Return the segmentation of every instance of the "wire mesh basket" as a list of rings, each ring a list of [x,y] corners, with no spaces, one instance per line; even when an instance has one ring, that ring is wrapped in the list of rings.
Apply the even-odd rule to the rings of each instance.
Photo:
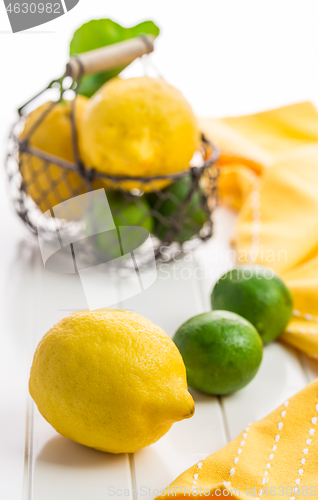
[[[216,163],[219,155],[218,149],[202,135],[200,146],[187,170],[173,174],[144,177],[120,176],[108,175],[98,171],[93,167],[87,168],[80,160],[75,112],[77,94],[82,76],[88,72],[85,62],[77,57],[75,62],[71,60],[63,77],[50,83],[46,90],[53,89],[59,94],[55,101],[48,103],[26,133],[24,133],[26,120],[25,110],[34,104],[42,92],[19,109],[19,117],[10,134],[6,168],[9,180],[11,195],[16,212],[33,233],[37,234],[37,224],[41,214],[51,210],[53,206],[95,190],[104,188],[116,226],[140,226],[151,232],[156,259],[168,261],[175,249],[182,251],[210,238],[213,232],[212,214],[217,202],[217,188],[218,168]],[[43,121],[65,97],[66,92],[74,94],[70,105],[68,139],[72,145],[73,159],[70,161],[32,146],[32,137],[41,126]],[[59,227],[70,229],[70,225],[76,228],[81,217],[75,203],[72,220],[68,217],[59,221]],[[147,53],[151,51],[148,39],[140,52]],[[52,226],[48,225],[47,230],[49,239]],[[107,58],[107,50],[104,57],[103,69]],[[103,252],[103,244],[98,246]]]

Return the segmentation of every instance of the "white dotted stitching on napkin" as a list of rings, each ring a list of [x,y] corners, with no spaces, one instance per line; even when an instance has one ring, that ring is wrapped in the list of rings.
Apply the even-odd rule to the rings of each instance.
[[[285,330],[289,333],[293,333],[308,334],[313,335],[318,333],[318,331],[312,328],[307,330],[304,328],[299,328],[289,327]]]
[[[297,317],[301,317],[302,315],[300,311],[296,309],[295,308],[292,312],[293,316]]]
[[[195,485],[197,484],[197,480],[199,475],[198,473],[195,473],[193,477],[193,479],[192,483]],[[203,463],[201,461],[197,463],[197,466],[199,470],[202,468]],[[196,488],[192,488],[192,492],[196,491]]]
[[[318,322],[318,317],[314,317],[312,314],[308,313],[303,313],[300,311],[296,309],[295,308],[292,312],[293,316],[297,318],[300,318],[306,321],[314,321]],[[301,327],[300,328],[290,327],[289,327],[285,330],[289,333],[292,333],[309,334],[313,335],[318,333],[318,330],[311,328],[307,330],[306,329]]]
[[[298,317],[296,318],[301,318],[307,321],[314,321],[318,322],[318,317],[313,318],[315,317],[311,314],[309,313],[301,313],[299,310],[295,309],[292,312],[293,316]]]
[[[311,420],[311,424],[312,424],[316,425],[318,420],[316,416],[314,416]],[[303,475],[304,471],[303,467],[298,470],[298,474],[301,476]],[[306,455],[308,455],[309,448],[304,448],[303,450],[303,454]],[[296,478],[295,482],[298,486],[300,484],[301,478]],[[310,428],[309,433],[311,435],[313,435],[316,429]],[[304,459],[303,457],[300,461],[302,465],[304,465],[306,461],[305,457]],[[312,439],[307,439],[306,442],[307,445],[310,445],[312,441]],[[315,407],[315,411],[318,412],[318,404],[316,404]],[[295,497],[291,497],[290,500],[296,499],[295,498]]]
[[[242,436],[244,439],[240,442],[240,446],[243,447],[244,447],[246,438],[248,437],[249,427],[250,426],[247,426],[244,431],[242,435]],[[242,448],[239,448],[237,452],[238,457],[237,455],[234,459],[234,463],[235,465],[237,464],[239,460],[239,456],[242,452],[243,451]],[[235,467],[232,467],[229,472],[230,476],[233,476],[235,473]],[[222,482],[225,484],[225,481]],[[249,425],[251,425],[250,423]]]
[[[262,482],[262,485],[265,485],[268,481],[268,471],[264,471]],[[274,439],[276,443],[280,440],[280,434],[276,434]],[[283,422],[279,422],[277,426],[280,431],[283,427]],[[286,417],[286,410],[281,411],[281,417],[284,418]],[[277,446],[275,443],[272,448],[272,451],[275,452],[277,450]],[[288,400],[283,403],[285,408],[287,408],[289,404]],[[274,453],[272,453],[269,455],[269,459],[272,460],[274,459]],[[271,467],[271,463],[267,463],[265,468],[270,469]],[[263,490],[259,490],[257,494],[262,495],[263,494]]]
[[[197,484],[198,474],[199,473],[195,473],[193,477],[193,479],[192,483],[195,485]],[[201,461],[197,463],[197,466],[199,470],[202,468],[202,463]],[[192,492],[197,490],[194,488],[192,488]]]

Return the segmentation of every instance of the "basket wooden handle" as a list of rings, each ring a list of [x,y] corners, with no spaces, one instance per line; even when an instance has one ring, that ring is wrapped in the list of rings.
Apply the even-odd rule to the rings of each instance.
[[[98,73],[129,64],[137,58],[145,54],[148,54],[154,50],[154,38],[150,35],[144,35],[104,47],[83,53],[77,56],[71,58],[66,67],[66,76],[70,76],[74,79],[84,75]]]

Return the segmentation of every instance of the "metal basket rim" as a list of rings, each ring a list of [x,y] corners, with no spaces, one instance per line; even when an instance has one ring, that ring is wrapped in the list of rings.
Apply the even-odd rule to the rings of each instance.
[[[220,151],[217,145],[205,137],[203,133],[201,135],[201,143],[210,147],[212,151],[208,158],[205,159],[203,165],[199,166],[190,166],[186,169],[179,172],[169,174],[152,176],[122,176],[106,174],[95,169],[94,167],[86,168],[83,164],[79,165],[43,151],[38,148],[29,145],[28,142],[15,137],[20,153],[26,153],[37,157],[43,160],[58,166],[77,173],[85,180],[103,179],[116,182],[118,183],[128,181],[137,181],[143,183],[151,183],[152,181],[167,180],[177,180],[189,174],[193,173],[199,176],[206,169],[212,166],[219,159]]]

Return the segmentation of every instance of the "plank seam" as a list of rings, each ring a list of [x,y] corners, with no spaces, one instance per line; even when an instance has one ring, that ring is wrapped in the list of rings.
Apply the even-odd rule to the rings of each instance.
[[[223,422],[225,434],[227,442],[228,443],[232,442],[231,441],[231,438],[230,433],[229,426],[224,406],[223,398],[219,396],[217,396],[217,398],[221,411]]]
[[[32,480],[33,476],[32,472],[33,454],[33,424],[34,412],[33,403],[27,391],[26,398],[26,409],[25,432],[25,451],[24,466],[23,485],[22,496],[24,500],[32,500]],[[34,299],[36,292],[36,279],[31,281],[32,285],[31,292],[28,296],[28,307],[29,311],[28,316],[28,337],[27,360],[27,374],[28,372],[30,363],[32,359],[35,341],[35,336]],[[31,275],[34,272],[37,278],[36,269],[36,259],[34,253],[33,253],[30,264],[31,264]]]
[[[223,404],[223,400],[220,396],[216,396],[217,400],[221,413],[223,423],[223,427],[227,443],[231,442],[229,427],[224,406]],[[208,303],[208,299],[205,299],[205,295],[201,281],[197,279],[195,279],[197,292],[199,298],[201,302],[201,306],[204,312],[205,311],[207,310],[206,307]],[[196,254],[195,260],[196,264],[200,265],[201,269],[205,270],[204,269],[200,264],[200,263],[198,258]],[[194,263],[192,263],[193,267],[194,269]]]
[[[33,483],[34,465],[33,461],[34,449],[34,404],[29,394],[27,394],[27,419],[26,426],[27,441],[26,456],[27,463],[26,467],[27,475],[26,485],[27,483],[26,496],[26,500],[32,500],[33,494]],[[35,311],[37,311],[36,304],[39,288],[39,282],[41,274],[41,264],[33,253],[33,259],[32,266],[35,279],[31,281],[34,283],[32,288],[33,292],[33,297],[32,304],[30,303],[30,320],[31,332],[29,335],[29,340],[30,350],[28,358],[28,365],[31,364],[33,357],[33,353],[37,343],[37,337],[36,333],[37,329],[37,321]]]
[[[311,380],[308,367],[307,360],[304,354],[300,353],[295,353],[298,355],[302,369],[304,373],[305,377],[310,384]]]
[[[134,455],[133,453],[129,453],[128,455],[130,470],[131,479],[132,489],[132,499],[134,500],[138,500],[138,496],[136,480],[135,466]]]

